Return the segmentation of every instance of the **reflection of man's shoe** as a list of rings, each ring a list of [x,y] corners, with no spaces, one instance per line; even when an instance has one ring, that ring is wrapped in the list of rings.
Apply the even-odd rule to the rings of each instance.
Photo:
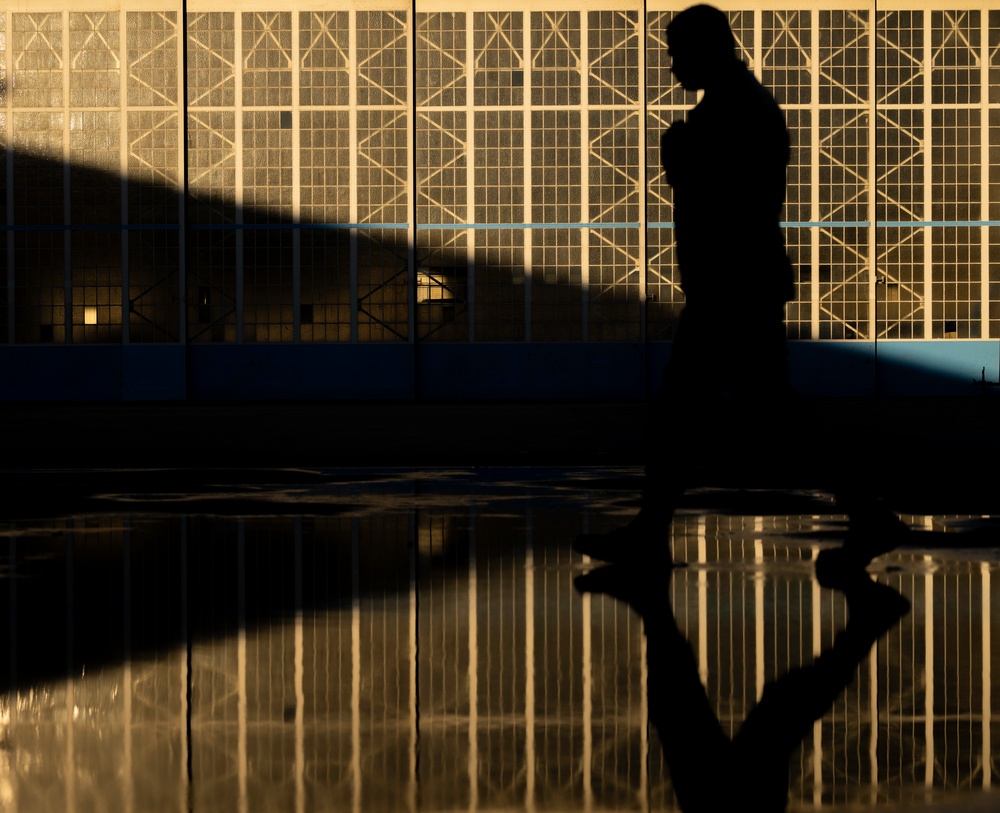
[[[873,580],[863,572],[840,587],[844,594],[848,604],[849,625],[863,627],[873,640],[890,629],[910,611],[910,601],[892,587]]]
[[[855,574],[861,573],[874,558],[895,549],[906,540],[910,532],[910,528],[890,510],[878,503],[864,509],[852,511],[849,518],[849,529],[847,537],[841,547],[821,550],[816,561],[816,573],[818,581],[822,586],[838,589]]]
[[[605,533],[579,535],[572,547],[579,553],[604,562],[630,564],[671,562],[669,535],[670,516],[644,510],[626,525]]]
[[[656,608],[657,602],[663,602],[669,591],[670,568],[664,569],[645,568],[637,569],[615,565],[604,565],[574,578],[574,585],[580,593],[604,594],[628,604],[640,615],[646,618]]]

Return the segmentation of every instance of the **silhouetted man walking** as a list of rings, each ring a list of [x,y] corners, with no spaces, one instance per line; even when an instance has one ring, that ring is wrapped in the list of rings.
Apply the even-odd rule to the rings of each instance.
[[[674,510],[701,458],[725,451],[728,463],[756,469],[782,455],[782,444],[805,427],[789,383],[783,307],[794,295],[792,267],[785,250],[781,219],[790,149],[788,133],[778,104],[737,57],[736,43],[725,14],[708,5],[695,5],[678,14],[666,28],[672,73],[686,90],[703,90],[702,98],[683,121],[672,124],[662,135],[661,155],[667,181],[673,189],[676,251],[686,303],[677,328],[661,391],[653,405],[652,439],[641,510],[629,525],[608,534],[580,536],[575,546],[579,552],[606,561],[648,561],[652,554],[662,563],[669,550],[666,536]],[[833,452],[824,459],[835,487],[838,506],[850,515],[850,529],[842,548],[822,550],[816,565],[821,582],[831,585],[899,543],[906,527],[846,470],[840,457],[843,442],[830,435]]]
[[[647,537],[666,533],[678,498],[689,483],[693,466],[711,439],[728,431],[738,416],[744,439],[775,420],[774,402],[789,399],[783,306],[793,295],[793,278],[780,224],[789,155],[789,138],[780,107],[737,56],[736,43],[725,14],[709,5],[696,5],[678,14],[666,28],[672,73],[686,90],[703,90],[703,96],[684,121],[675,122],[662,134],[661,155],[667,182],[673,187],[676,252],[686,304],[679,320],[661,391],[654,405],[654,422],[669,429],[669,438],[654,443],[648,463],[642,509],[630,525],[613,534],[579,538],[577,550],[611,562],[639,554]]]

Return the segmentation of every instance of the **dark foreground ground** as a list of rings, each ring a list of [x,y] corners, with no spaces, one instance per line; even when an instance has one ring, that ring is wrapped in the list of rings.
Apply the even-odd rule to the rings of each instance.
[[[0,403],[3,431],[0,472],[10,511],[13,493],[22,503],[44,484],[62,483],[67,499],[126,476],[132,488],[160,487],[164,478],[196,481],[209,469],[236,482],[253,480],[257,470],[280,468],[342,469],[379,467],[606,466],[642,466],[653,435],[671,430],[648,421],[645,402],[623,402],[309,403]],[[997,489],[1000,460],[1000,395],[970,399],[828,399],[803,401],[804,424],[788,437],[766,445],[752,457],[707,446],[704,467],[695,477],[699,483],[732,487],[830,488],[835,459],[846,478],[865,478],[898,512],[988,514],[1000,511]]]

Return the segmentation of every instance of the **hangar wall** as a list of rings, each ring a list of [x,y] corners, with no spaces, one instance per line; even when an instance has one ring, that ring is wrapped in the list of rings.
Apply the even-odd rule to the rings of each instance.
[[[0,6],[0,107],[5,186],[0,212],[7,285],[0,290],[0,397],[602,397],[643,395],[655,386],[683,300],[673,253],[672,201],[657,160],[659,132],[696,101],[673,83],[662,29],[684,2],[392,2],[327,0],[290,4],[153,0],[16,2]],[[1000,205],[989,201],[1000,184],[1000,12],[977,3],[845,2],[724,2],[745,59],[784,107],[793,143],[785,219],[786,240],[798,273],[796,297],[786,310],[795,381],[805,393],[979,392],[972,379],[997,380],[1000,368]]]

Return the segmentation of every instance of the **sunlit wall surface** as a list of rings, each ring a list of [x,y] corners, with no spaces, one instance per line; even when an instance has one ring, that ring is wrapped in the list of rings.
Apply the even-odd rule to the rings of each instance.
[[[659,733],[649,722],[650,677],[642,622],[626,605],[607,597],[579,594],[572,585],[583,564],[565,542],[584,527],[606,527],[608,515],[508,497],[491,506],[440,505],[333,516],[237,517],[129,514],[4,524],[0,557],[7,614],[4,685],[20,685],[0,695],[0,800],[10,810],[677,810]],[[990,788],[996,775],[997,701],[992,679],[1000,609],[992,587],[996,563],[900,553],[878,577],[908,597],[913,608],[858,666],[848,688],[808,733],[789,766],[792,809],[933,799],[951,792]],[[847,623],[844,597],[814,582],[812,533],[835,526],[837,517],[767,517],[704,515],[679,517],[673,531],[674,554],[691,565],[665,577],[663,591],[692,650],[712,708],[727,735],[734,735],[768,683],[817,657]]]
[[[7,284],[0,287],[0,341],[11,343],[522,341],[604,342],[668,339],[682,301],[673,251],[671,195],[658,166],[658,134],[695,101],[672,82],[663,28],[681,4],[552,0],[548,3],[388,2],[241,3],[239,9],[205,0],[157,2],[63,2],[0,5],[0,133],[6,157],[0,215]],[[725,2],[745,59],[784,107],[794,146],[785,214],[788,246],[798,269],[797,296],[787,309],[789,336],[802,339],[988,338],[1000,335],[999,213],[989,194],[1000,185],[1000,54],[1000,13],[977,2],[887,2]]]

